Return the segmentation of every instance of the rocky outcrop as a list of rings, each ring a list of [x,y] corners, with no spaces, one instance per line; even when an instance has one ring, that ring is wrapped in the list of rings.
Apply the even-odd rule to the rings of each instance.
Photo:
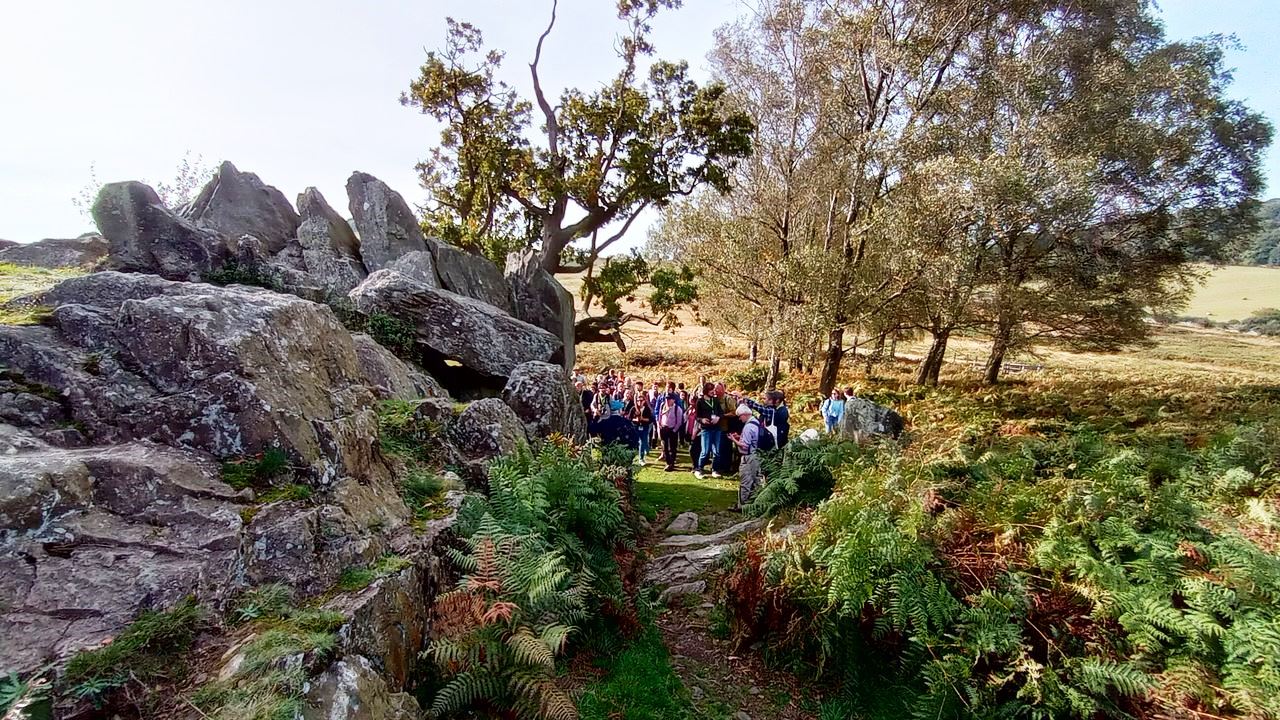
[[[487,475],[489,461],[502,455],[513,453],[519,448],[527,444],[528,440],[523,424],[513,411],[499,399],[488,398],[473,402],[449,424],[448,431],[449,439],[460,455],[459,459],[467,479],[473,483],[482,483]]]
[[[49,268],[73,267],[78,268],[92,267],[101,261],[108,254],[109,242],[98,233],[87,233],[76,238],[62,239],[45,239],[27,244],[13,244],[7,247],[0,245],[0,262]]]
[[[416,217],[401,195],[373,176],[362,172],[354,172],[346,184],[350,209],[360,241],[361,253],[365,266],[370,272],[387,267],[396,259],[410,252],[427,250],[425,239]]]
[[[412,279],[417,282],[433,288],[441,288],[433,253],[425,251],[412,251],[397,258],[387,266],[387,269],[392,270]]]
[[[444,289],[488,303],[509,314],[514,313],[511,291],[500,269],[485,257],[437,240],[428,240],[434,259],[435,270]]]
[[[541,267],[537,250],[529,248],[509,256],[506,263],[505,276],[510,289],[516,317],[551,333],[559,339],[564,350],[560,363],[568,370],[575,364],[574,344],[575,313],[573,297],[553,276]]]
[[[234,257],[225,238],[215,231],[199,227],[169,210],[151,187],[138,182],[123,182],[104,185],[91,210],[100,234],[109,242],[108,265],[113,269],[130,272],[151,273],[170,279],[197,280],[203,275],[225,266]]]
[[[380,399],[395,399],[409,401],[427,397],[436,398],[448,398],[448,394],[434,378],[402,361],[367,334],[355,333],[351,336],[356,351],[358,365],[366,383]]]
[[[878,436],[883,437],[896,438],[900,436],[904,428],[904,421],[900,414],[890,408],[859,398],[851,397],[846,400],[844,411],[839,426],[841,436],[858,441]]]
[[[299,217],[280,190],[263,183],[255,173],[239,171],[231,162],[223,162],[193,202],[183,209],[182,216],[198,226],[210,229],[232,238],[250,234],[262,241],[269,254],[279,253],[295,236],[299,226]]]
[[[678,534],[694,532],[698,529],[699,517],[696,513],[689,511],[679,514],[668,526],[665,530],[669,533]]]
[[[308,683],[301,713],[302,720],[417,720],[424,715],[414,696],[403,692],[392,692],[369,660],[355,654],[339,660],[319,676]]]
[[[0,326],[0,361],[26,382],[59,399],[68,421],[97,444],[143,439],[204,451],[222,459],[251,456],[273,448],[282,449],[299,472],[319,487],[345,476],[365,477],[383,472],[372,443],[377,431],[372,395],[364,383],[351,337],[324,306],[261,289],[169,282],[153,276],[104,272],[66,280],[47,293],[43,301],[54,307],[48,328]]]
[[[545,331],[511,317],[489,304],[430,287],[392,270],[382,270],[374,273],[349,294],[355,305],[363,313],[386,313],[411,325],[415,333],[415,343],[428,371],[456,396],[469,390],[500,390],[518,365],[531,361],[559,361],[564,350],[559,340]]]
[[[764,528],[767,522],[761,518],[744,521],[716,533],[705,535],[678,535],[666,538],[658,546],[659,555],[653,558],[646,568],[644,580],[648,583],[664,587],[675,586],[695,582],[710,570],[720,558],[727,554],[741,537]]]
[[[309,275],[318,286],[335,295],[345,295],[368,275],[361,259],[359,242],[350,226],[326,201],[316,188],[308,188],[296,199],[300,215],[296,239],[296,257],[295,266]]]
[[[220,481],[217,465],[204,456],[146,442],[66,450],[52,447],[11,426],[0,426],[0,520],[0,653],[10,668],[26,671],[112,636],[144,609],[167,608],[190,594],[207,601],[220,598],[235,578],[244,497]]]
[[[579,396],[564,369],[558,365],[542,362],[529,362],[517,366],[512,372],[502,393],[502,399],[516,414],[524,424],[529,438],[546,438],[555,433],[579,442],[585,442],[587,435],[586,419]]]

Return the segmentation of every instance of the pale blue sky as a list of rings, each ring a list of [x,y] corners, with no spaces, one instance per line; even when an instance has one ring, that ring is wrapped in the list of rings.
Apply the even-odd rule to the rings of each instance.
[[[550,8],[549,0],[221,0],[212,3],[189,0],[42,0],[8,7],[0,41],[0,238],[22,241],[75,235],[93,228],[70,201],[88,182],[91,162],[100,180],[168,179],[185,152],[202,155],[209,164],[226,158],[283,190],[291,199],[308,185],[315,185],[346,215],[345,179],[356,168],[380,176],[414,203],[423,200],[412,166],[437,139],[437,129],[424,117],[397,102],[428,48],[442,43],[445,16],[468,20],[484,29],[489,45],[507,50],[507,79],[527,86],[527,61]],[[1220,32],[1236,34],[1246,49],[1230,54],[1229,63],[1238,69],[1233,93],[1274,120],[1280,117],[1280,95],[1275,91],[1280,51],[1280,0],[1159,0],[1172,38]],[[615,72],[614,38],[618,28],[612,0],[561,0],[560,19],[547,47],[543,78],[550,88],[596,86]],[[701,77],[714,28],[745,10],[744,0],[686,0],[686,8],[660,16],[653,35],[661,57],[687,59]],[[1273,151],[1268,166],[1273,192],[1280,180],[1280,153]],[[644,228],[635,227],[629,245],[643,242]]]

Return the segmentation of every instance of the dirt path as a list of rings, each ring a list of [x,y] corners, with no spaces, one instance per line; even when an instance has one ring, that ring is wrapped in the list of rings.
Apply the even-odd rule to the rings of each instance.
[[[722,616],[707,594],[679,597],[657,615],[657,626],[670,653],[672,667],[690,693],[697,718],[711,720],[808,720],[817,717],[819,698],[815,696],[813,686],[782,670],[765,666],[760,647],[738,649],[728,637],[727,629]],[[681,459],[679,479],[642,472],[637,482],[637,495],[643,497],[648,490],[665,504],[643,544],[651,557],[659,557],[673,550],[659,545],[668,536],[664,529],[674,516],[686,510],[699,512],[698,533],[706,535],[713,534],[742,521],[744,516],[722,509],[733,499],[730,493],[728,502],[709,501],[706,492],[725,494],[726,488],[736,488],[736,479],[696,481],[692,478],[687,460]],[[673,480],[679,483],[698,483],[701,487],[690,486],[685,493],[672,487]]]

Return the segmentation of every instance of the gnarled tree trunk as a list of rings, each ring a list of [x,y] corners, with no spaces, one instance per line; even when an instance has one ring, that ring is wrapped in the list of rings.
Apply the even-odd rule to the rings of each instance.
[[[843,328],[835,328],[829,331],[827,346],[820,378],[820,395],[826,397],[830,395],[831,391],[835,388],[838,374],[844,353],[843,342],[844,332]]]

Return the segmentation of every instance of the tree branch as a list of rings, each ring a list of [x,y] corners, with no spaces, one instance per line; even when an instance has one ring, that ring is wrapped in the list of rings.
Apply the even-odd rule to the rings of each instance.
[[[553,109],[547,100],[541,85],[538,70],[544,41],[548,37],[554,26],[558,5],[558,0],[553,0],[551,18],[546,30],[541,34],[536,46],[535,57],[530,66],[533,86],[538,104],[544,115],[547,125],[548,147],[554,163],[559,155],[558,146],[559,126]]]

